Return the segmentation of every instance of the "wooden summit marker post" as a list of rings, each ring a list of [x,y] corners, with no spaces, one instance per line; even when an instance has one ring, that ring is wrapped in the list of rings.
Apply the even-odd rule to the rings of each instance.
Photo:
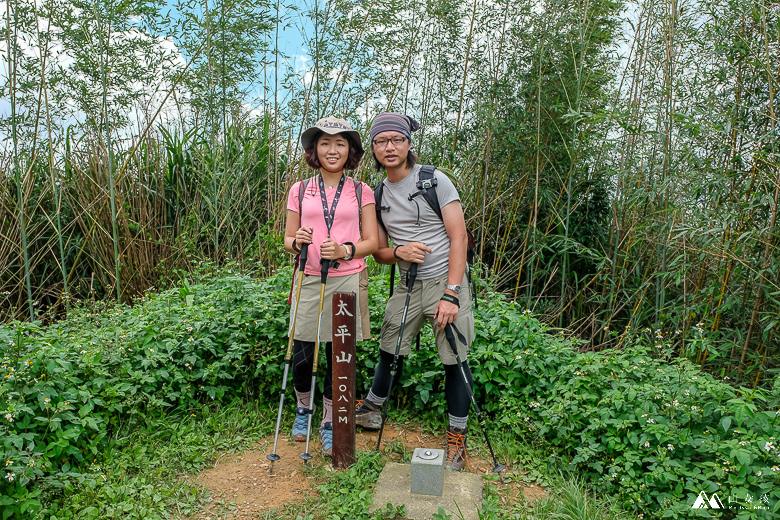
[[[356,360],[355,346],[356,342],[356,294],[351,293],[334,293],[332,302],[333,316],[332,322],[333,352],[332,374],[333,432],[333,439],[332,462],[335,468],[346,468],[355,463],[355,425],[354,421]]]

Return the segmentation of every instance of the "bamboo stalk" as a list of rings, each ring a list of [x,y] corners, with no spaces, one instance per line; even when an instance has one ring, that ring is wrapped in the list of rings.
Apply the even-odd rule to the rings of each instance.
[[[668,220],[669,194],[668,180],[672,149],[674,102],[672,83],[674,75],[675,59],[677,8],[677,0],[671,0],[667,7],[667,12],[664,21],[666,47],[665,51],[664,83],[665,101],[664,106],[665,110],[664,155],[663,159],[662,178],[664,189],[662,236],[667,237],[671,230],[671,224]],[[666,238],[661,245],[659,242],[661,261],[661,273],[656,278],[656,322],[659,322],[665,306],[666,274],[666,267],[668,252],[668,241]]]
[[[105,61],[100,60],[101,79],[103,91],[102,102],[102,108],[106,150],[107,154],[110,195],[110,205],[112,225],[112,235],[115,270],[115,284],[117,301],[121,301],[121,293],[120,270],[118,244],[117,218],[114,183],[113,150],[111,139],[110,130],[109,116],[107,108],[107,91],[108,87],[107,78],[107,72],[110,49],[111,25],[109,24],[106,42],[102,42],[103,29],[100,14],[100,10],[96,2],[94,5],[94,9],[98,26],[98,33],[101,38],[100,43],[105,53]]]
[[[741,354],[740,363],[744,366],[752,333],[758,321],[758,314],[764,294],[765,274],[772,260],[771,251],[778,210],[778,203],[780,199],[780,168],[778,167],[775,143],[775,139],[772,139],[772,154],[773,166],[776,172],[775,181],[775,190],[770,224],[766,232],[764,255],[764,260],[761,267],[755,299],[750,322]],[[776,136],[776,115],[774,110],[775,90],[774,78],[771,72],[767,70],[769,101],[768,108],[771,127],[771,135]],[[767,57],[770,56],[766,22],[766,7],[762,5],[762,16],[761,20],[764,44]]]
[[[485,217],[486,191],[486,180],[488,176],[490,157],[490,146],[492,134],[491,129],[488,129],[488,133],[484,150],[484,156],[482,172],[480,180],[479,190],[477,196],[477,203],[481,202],[481,207],[480,211],[481,219],[480,229],[482,230],[482,240],[480,240],[480,249],[479,254],[480,258],[484,258],[485,232]]]
[[[545,41],[543,36],[540,41],[539,62],[539,66],[537,88],[536,138],[535,142],[536,148],[536,163],[535,174],[534,195],[532,212],[533,216],[532,224],[533,234],[532,241],[533,239],[532,249],[535,256],[536,252],[536,236],[538,216],[540,165],[540,135],[541,113],[541,96],[542,60],[544,53]],[[533,284],[534,274],[533,264],[531,263],[529,270],[528,286],[527,291],[527,308],[530,308],[531,294]],[[524,249],[523,258],[525,255],[525,245]]]
[[[583,52],[584,40],[584,32],[588,15],[589,0],[585,4],[583,15],[583,19],[580,25],[580,45],[579,54],[580,60],[579,67],[576,66],[576,56],[572,48],[572,58],[575,64],[577,81],[576,96],[576,107],[575,111],[579,114],[581,104],[582,73],[582,69],[584,62]],[[569,151],[570,165],[567,180],[566,213],[564,229],[564,239],[568,245],[570,225],[572,183],[576,154],[576,150],[574,157]],[[563,305],[565,299],[566,289],[566,280],[568,273],[569,252],[568,248],[564,251],[561,275],[561,281],[560,304]],[[577,140],[578,118],[575,118],[573,123],[572,132],[572,142],[576,147]],[[559,327],[563,327],[563,312],[559,312]],[[567,153],[570,148],[567,145]]]
[[[637,43],[636,59],[634,63],[632,81],[629,97],[631,105],[631,115],[628,123],[638,128],[639,132],[643,130],[644,115],[641,111],[641,103],[644,91],[644,79],[647,74],[649,58],[648,50],[653,17],[653,12],[643,4],[638,26],[636,39]],[[624,275],[616,279],[616,269],[619,262],[621,244],[625,241],[626,247],[621,268],[621,273],[627,273],[627,266],[633,243],[633,234],[636,227],[637,209],[636,204],[630,210],[630,222],[620,224],[629,217],[625,214],[621,220],[615,212],[616,228],[625,230],[623,237],[618,231],[614,250],[613,277],[610,286],[610,296],[608,302],[609,316],[605,322],[605,327],[609,327],[612,319],[618,312],[616,298],[624,281]],[[625,139],[628,150],[621,157],[621,165],[625,165],[633,159],[639,144],[637,139],[630,135]],[[642,165],[636,183],[636,192],[642,187]],[[629,194],[624,187],[623,194],[624,204],[629,202]],[[606,341],[606,332],[603,333],[602,342]]]
[[[474,23],[476,18],[477,0],[474,0],[469,32],[467,39],[465,60],[464,65],[464,71],[461,86],[457,117],[452,147],[452,153],[454,154],[456,147],[457,139],[463,108],[463,101],[468,70],[472,39],[473,35]]]
[[[21,167],[19,163],[19,155],[17,134],[16,97],[17,64],[16,43],[18,26],[17,21],[16,4],[14,9],[13,26],[14,42],[11,41],[12,24],[11,19],[11,0],[7,0],[6,5],[7,27],[8,25],[7,39],[11,116],[14,174],[17,190],[17,202],[19,210],[19,221],[23,259],[29,311],[31,322],[35,319],[33,304],[29,257],[27,239],[27,229],[25,215],[25,205],[22,193],[22,179],[20,175]]]
[[[523,196],[529,180],[529,175],[523,176],[524,181],[518,193],[517,190],[513,191],[513,203],[510,211],[511,217],[508,221],[508,225],[505,226],[502,239],[497,250],[495,264],[493,270],[494,273],[498,274],[502,267],[502,258],[509,243],[519,209],[520,209]],[[491,214],[491,221],[492,219],[492,212]]]
[[[346,54],[348,58],[344,60],[334,82],[334,90],[331,91],[324,105],[325,110],[328,107],[335,91],[335,84],[337,86],[342,76],[348,74],[352,63],[357,56],[356,49],[356,45],[361,39],[363,33],[368,27],[368,22],[370,14],[371,14],[373,5],[370,4],[366,9],[366,14],[358,32],[354,39],[350,43],[349,48]],[[339,92],[334,102],[334,110],[343,91],[346,82],[342,82]]]
[[[401,68],[398,72],[397,78],[400,78],[403,73],[410,66],[412,55],[413,57],[414,46],[409,46],[404,62]],[[399,81],[396,81],[390,96],[388,96],[388,100],[384,110],[389,111],[398,92]],[[422,27],[424,20],[421,19],[415,31],[414,41],[416,41]]]
[[[41,87],[44,96],[49,157],[49,170],[52,192],[56,201],[57,208],[56,213],[56,230],[59,247],[60,263],[63,285],[63,290],[60,294],[55,305],[55,311],[60,302],[63,298],[65,302],[66,316],[69,308],[70,298],[67,281],[67,267],[63,239],[62,220],[61,216],[62,208],[62,196],[61,191],[58,187],[58,183],[55,179],[54,166],[54,151],[51,118],[48,96],[48,88],[46,70],[46,59],[48,55],[48,39],[41,52],[40,58],[41,62]],[[37,3],[34,3],[34,11],[36,19],[38,18],[37,7]],[[48,19],[47,33],[50,29],[52,20]],[[38,40],[41,40],[40,32],[36,24],[36,31],[38,31]]]

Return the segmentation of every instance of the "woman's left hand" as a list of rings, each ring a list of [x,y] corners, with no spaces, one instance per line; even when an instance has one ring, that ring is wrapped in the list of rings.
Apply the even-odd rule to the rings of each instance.
[[[327,260],[336,260],[341,259],[347,254],[346,247],[348,246],[343,246],[331,238],[327,238],[320,247],[320,257]]]

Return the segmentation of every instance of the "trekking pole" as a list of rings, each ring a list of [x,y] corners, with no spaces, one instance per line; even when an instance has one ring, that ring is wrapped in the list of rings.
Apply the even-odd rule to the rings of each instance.
[[[381,424],[375,453],[379,452],[382,436],[387,414],[387,410],[390,399],[390,395],[396,375],[397,364],[400,352],[401,344],[413,287],[416,277],[418,264],[412,263],[407,271],[406,276],[407,293],[402,316],[399,333],[396,346],[393,360],[390,371],[390,380],[388,386],[387,395],[383,407]]]
[[[505,466],[498,463],[496,458],[486,430],[481,412],[478,406],[464,369],[463,364],[458,353],[453,330],[454,329],[458,336],[458,338],[464,345],[467,343],[465,338],[453,323],[445,325],[445,336],[452,350],[455,355],[456,359],[462,379],[476,414],[478,422],[482,430],[494,464],[493,472],[498,473],[502,483],[504,482],[500,472],[504,470]]]
[[[331,265],[331,260],[321,259],[321,283],[319,301],[319,306],[317,332],[315,343],[312,371],[312,375],[309,407],[307,411],[308,417],[307,431],[305,452],[299,455],[304,460],[304,466],[313,457],[309,452],[309,445],[311,434],[312,419],[314,411],[314,399],[319,349],[324,296],[329,266]]]
[[[301,292],[302,280],[304,276],[304,271],[307,259],[308,244],[301,244],[301,250],[299,258],[299,276],[296,291],[295,308],[293,311],[293,318],[290,329],[288,345],[286,354],[281,393],[278,412],[274,442],[273,452],[266,457],[271,461],[270,475],[273,471],[274,462],[280,459],[280,456],[276,453],[279,433],[289,370],[292,363],[292,355],[294,336],[298,310]]]

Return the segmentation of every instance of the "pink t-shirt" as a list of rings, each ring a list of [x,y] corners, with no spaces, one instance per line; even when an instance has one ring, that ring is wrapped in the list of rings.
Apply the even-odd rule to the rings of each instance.
[[[319,247],[327,237],[327,230],[317,176],[309,180],[304,195],[302,207],[301,226],[313,228],[312,244],[309,246],[307,263],[304,270],[305,274],[320,275],[320,256]],[[357,244],[360,240],[360,229],[358,205],[356,195],[356,181],[348,177],[345,181],[335,213],[330,237],[340,244],[347,242]],[[366,268],[365,258],[349,260],[339,260],[339,268],[329,270],[328,276],[344,276],[359,272]],[[300,181],[292,186],[288,194],[287,209],[299,213],[299,201]],[[360,183],[362,194],[362,207],[375,203],[373,192],[366,183]],[[325,188],[329,212],[337,188]]]

